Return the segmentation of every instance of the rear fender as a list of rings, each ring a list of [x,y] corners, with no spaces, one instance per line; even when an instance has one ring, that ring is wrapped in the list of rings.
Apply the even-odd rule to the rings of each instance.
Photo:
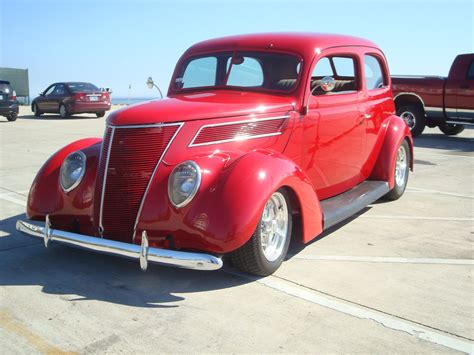
[[[89,138],[76,141],[62,148],[47,160],[37,174],[32,184],[29,194],[27,205],[27,218],[35,220],[45,220],[45,215],[49,214],[53,225],[57,228],[64,227],[62,221],[65,220],[71,221],[71,218],[65,218],[65,216],[76,216],[81,225],[87,225],[91,223],[92,217],[93,198],[96,174],[100,153],[101,143],[102,139],[98,138]],[[64,192],[60,186],[59,177],[60,168],[63,161],[69,154],[80,149],[86,156],[86,170],[82,180],[78,187],[67,193]]]
[[[413,163],[414,159],[413,154],[413,140],[409,129],[404,121],[399,116],[392,115],[384,122],[385,130],[386,130],[383,143],[374,167],[370,176],[370,180],[380,180],[388,182],[391,190],[395,185],[394,174],[397,152],[398,148],[406,138],[410,148],[410,160],[409,165],[411,170],[413,171]]]

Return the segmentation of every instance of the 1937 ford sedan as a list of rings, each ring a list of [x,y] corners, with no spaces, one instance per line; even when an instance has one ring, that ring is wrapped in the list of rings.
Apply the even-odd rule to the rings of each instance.
[[[363,39],[337,35],[283,33],[228,37],[198,43],[186,51],[177,64],[165,99],[143,103],[110,113],[103,139],[82,139],[62,148],[47,161],[35,178],[28,198],[27,215],[30,220],[45,221],[44,228],[21,220],[16,228],[32,236],[43,238],[45,243],[58,242],[91,250],[138,259],[143,270],[149,262],[202,270],[212,270],[222,267],[222,257],[227,256],[240,270],[259,275],[270,275],[280,266],[286,255],[291,237],[300,238],[306,244],[326,229],[353,215],[379,198],[398,199],[404,192],[413,162],[412,138],[405,122],[394,114],[390,77],[384,55],[376,45]]]

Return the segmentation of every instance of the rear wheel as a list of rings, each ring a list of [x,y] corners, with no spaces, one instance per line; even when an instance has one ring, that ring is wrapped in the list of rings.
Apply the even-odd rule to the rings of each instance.
[[[281,189],[272,194],[266,203],[258,225],[254,233],[249,241],[231,254],[231,258],[234,265],[241,270],[248,273],[262,276],[266,276],[275,272],[281,265],[287,253],[290,241],[292,228],[291,210],[288,196],[285,190]]]
[[[37,104],[35,102],[32,107],[33,112],[35,117],[40,117],[41,115],[41,113],[39,109]]]
[[[8,121],[16,121],[16,120],[18,116],[18,114],[14,112],[12,113],[11,113],[8,115],[6,117]]]
[[[464,131],[465,127],[464,125],[458,124],[453,124],[445,123],[441,125],[440,124],[439,129],[446,135],[457,135],[463,131]]]
[[[410,148],[408,143],[405,139],[402,144],[399,146],[396,159],[394,173],[395,186],[391,191],[384,196],[384,199],[391,200],[396,200],[400,198],[403,194],[405,190],[408,181],[409,171],[409,165],[411,157],[410,154]]]
[[[96,115],[98,118],[103,117],[104,117],[105,113],[105,111],[99,111],[101,112],[97,112]]]
[[[65,118],[69,116],[69,114],[65,105],[64,104],[60,104],[59,109],[59,114],[61,118]]]
[[[425,128],[426,120],[423,111],[419,106],[415,105],[408,105],[404,106],[397,107],[397,115],[403,119],[409,128],[413,137],[418,136],[422,133]]]

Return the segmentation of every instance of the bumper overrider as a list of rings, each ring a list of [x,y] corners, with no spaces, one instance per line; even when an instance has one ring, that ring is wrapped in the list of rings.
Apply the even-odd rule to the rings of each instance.
[[[147,233],[143,230],[141,245],[132,244],[74,233],[53,229],[52,230],[48,215],[44,227],[38,226],[21,220],[17,220],[16,227],[17,230],[29,236],[41,239],[43,239],[46,248],[53,242],[55,242],[107,254],[120,256],[139,260],[141,268],[144,272],[147,268],[148,263],[153,263],[182,268],[198,270],[216,270],[222,267],[222,259],[213,255],[201,253],[179,251],[149,247]]]

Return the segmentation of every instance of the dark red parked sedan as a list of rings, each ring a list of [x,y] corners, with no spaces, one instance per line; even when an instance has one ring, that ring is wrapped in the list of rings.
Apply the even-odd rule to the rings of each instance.
[[[32,105],[32,110],[37,118],[44,113],[58,113],[63,118],[73,114],[84,113],[94,113],[99,117],[104,117],[105,111],[109,111],[111,105],[109,93],[103,92],[93,84],[84,82],[64,82],[62,83],[55,83],[49,86],[46,90],[33,100]]]

